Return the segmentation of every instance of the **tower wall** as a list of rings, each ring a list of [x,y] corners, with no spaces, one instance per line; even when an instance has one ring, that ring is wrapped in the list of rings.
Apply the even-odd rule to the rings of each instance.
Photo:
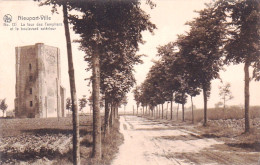
[[[60,90],[61,94],[60,92],[61,98],[61,116],[64,117],[65,117],[65,111],[66,107],[65,109],[66,103],[65,101],[66,97],[65,99],[66,95],[66,89],[65,88],[61,86]]]
[[[60,60],[59,49],[55,47],[45,45],[41,43],[39,43],[30,46],[16,47],[16,88],[15,111],[16,117],[35,117],[39,118],[46,117],[56,117],[60,116],[61,107],[60,106],[61,102],[60,91]]]

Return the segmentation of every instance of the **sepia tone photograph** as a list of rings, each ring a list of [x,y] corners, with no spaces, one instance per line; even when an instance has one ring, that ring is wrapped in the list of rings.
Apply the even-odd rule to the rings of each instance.
[[[260,0],[255,0],[0,0],[0,7],[0,122],[0,165],[180,165],[260,165]]]

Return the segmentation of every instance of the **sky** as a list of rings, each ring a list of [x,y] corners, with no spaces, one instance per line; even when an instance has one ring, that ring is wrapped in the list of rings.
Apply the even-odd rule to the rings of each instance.
[[[37,2],[29,1],[9,1],[0,1],[0,34],[1,38],[0,43],[0,59],[1,63],[0,68],[0,99],[6,98],[9,110],[14,109],[15,87],[15,47],[19,46],[32,45],[36,43],[44,43],[51,46],[59,47],[61,56],[61,79],[62,84],[66,89],[66,96],[69,97],[69,85],[67,55],[64,28],[63,26],[54,26],[55,30],[21,30],[21,23],[25,28],[29,27],[27,23],[36,25],[38,23],[45,25],[45,22],[50,23],[62,23],[63,21],[61,10],[59,8],[59,14],[52,14],[50,6],[39,7]],[[184,24],[199,15],[193,11],[204,9],[204,2],[210,2],[210,0],[154,0],[156,7],[152,9],[142,1],[142,7],[144,11],[150,15],[152,22],[156,24],[157,28],[153,35],[148,32],[143,32],[143,37],[146,43],[140,46],[139,54],[145,54],[148,56],[143,58],[144,63],[135,67],[135,76],[137,80],[137,85],[139,85],[144,81],[149,69],[154,63],[151,61],[158,59],[157,55],[157,46],[162,46],[177,39],[177,35],[183,34],[190,29]],[[243,64],[239,65],[226,67],[226,71],[221,71],[220,76],[224,82],[231,82],[231,92],[235,98],[226,103],[229,105],[238,105],[242,106],[244,101],[244,81]],[[73,50],[73,59],[74,63],[77,93],[77,97],[80,98],[84,95],[89,96],[90,87],[88,86],[89,82],[84,79],[91,77],[85,70],[88,64],[84,60],[84,53],[78,49],[79,44],[73,42],[72,46]],[[260,82],[251,81],[250,86],[250,105],[260,105]],[[210,107],[214,107],[215,103],[220,101],[218,87],[221,85],[220,80],[213,80],[211,94],[208,103]],[[9,13],[12,17],[12,23],[16,23],[16,27],[20,28],[19,30],[11,30],[12,26],[4,26],[3,17]],[[18,20],[18,16],[29,17],[45,16],[51,18],[51,20]],[[135,104],[131,91],[128,95],[128,104],[126,109],[131,111]],[[203,98],[201,95],[194,98],[194,103],[197,108],[203,108]],[[71,36],[72,40],[78,39],[78,37],[71,28]],[[186,106],[190,106],[189,100]]]

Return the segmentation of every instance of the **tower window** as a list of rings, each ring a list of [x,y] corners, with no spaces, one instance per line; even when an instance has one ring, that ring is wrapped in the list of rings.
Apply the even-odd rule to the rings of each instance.
[[[33,102],[31,100],[30,102],[30,107],[34,106],[33,105]]]
[[[29,65],[29,69],[31,70],[32,69],[32,65],[30,63]]]
[[[32,81],[33,79],[33,77],[31,76],[29,76],[29,80]]]
[[[32,88],[30,88],[30,94],[32,94]]]

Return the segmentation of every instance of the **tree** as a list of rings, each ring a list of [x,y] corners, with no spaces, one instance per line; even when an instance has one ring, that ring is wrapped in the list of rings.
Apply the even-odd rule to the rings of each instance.
[[[154,117],[154,108],[157,104],[157,98],[155,93],[154,86],[151,81],[152,80],[148,79],[148,75],[146,79],[141,85],[141,90],[142,88],[141,93],[142,91],[141,96],[142,97],[144,101],[145,99],[145,104],[149,105],[151,112],[152,110],[152,114]]]
[[[66,108],[68,111],[69,112],[70,111],[72,106],[71,101],[70,97],[69,99],[68,97],[66,100]]]
[[[129,51],[126,47],[120,51],[121,53],[117,55],[117,54],[111,52],[101,56],[101,93],[104,95],[105,99],[105,132],[104,130],[105,136],[109,131],[109,123],[108,121],[110,117],[112,117],[110,121],[111,121],[111,126],[112,126],[114,118],[112,118],[116,115],[109,115],[112,114],[116,114],[118,113],[114,113],[114,109],[118,109],[117,108],[121,103],[122,99],[126,97],[126,93],[128,93],[135,82],[135,79],[133,73],[133,68],[134,64],[140,63],[143,62],[139,59],[142,57],[138,55],[134,55],[135,51]],[[110,106],[111,108],[108,107]]]
[[[136,100],[137,112],[137,116],[138,114],[138,109],[141,102],[140,98],[141,96],[141,87],[140,86],[136,86],[133,91],[134,97],[135,102]]]
[[[71,2],[70,4],[68,0],[45,0],[47,1],[41,3],[40,5],[53,5],[52,9],[52,13],[57,12],[57,6],[62,6],[63,10],[63,20],[65,33],[67,50],[68,64],[68,71],[70,84],[71,102],[73,115],[72,113],[73,131],[73,164],[75,165],[79,165],[80,163],[80,150],[79,131],[79,122],[78,109],[77,100],[76,89],[74,71],[74,67],[72,55],[72,50],[70,34],[69,28],[68,15],[68,9],[72,10]]]
[[[253,73],[253,77],[255,80],[256,81],[260,81],[260,56],[258,62],[255,62],[254,67]]]
[[[86,97],[84,95],[83,98],[79,99],[79,103],[80,111],[85,107],[86,107],[87,101]]]
[[[5,113],[7,108],[8,108],[8,105],[6,103],[6,98],[2,100],[0,100],[0,108],[3,112],[3,117]]]
[[[173,94],[179,92],[185,99],[185,94],[187,87],[186,83],[183,78],[184,68],[183,70],[185,64],[183,58],[181,58],[180,53],[175,52],[175,43],[170,42],[170,43],[163,46],[158,47],[158,54],[156,54],[162,58],[157,61],[154,61],[154,65],[151,68],[147,76],[145,82],[141,86],[141,95],[139,100],[143,105],[148,104],[152,107],[162,104],[162,119],[164,115],[163,106],[165,101],[171,101],[171,120],[172,118],[172,108]],[[183,104],[183,114],[184,112],[184,104],[186,101]],[[159,107],[159,116],[160,114],[160,105]]]
[[[100,83],[100,67],[102,57],[109,54],[113,55],[121,56],[123,51],[124,47],[128,49],[138,50],[138,43],[143,43],[141,31],[147,30],[151,31],[156,27],[149,20],[149,16],[142,11],[140,7],[140,2],[133,0],[128,1],[80,1],[74,4],[77,10],[82,13],[82,17],[71,17],[71,21],[74,25],[73,28],[76,33],[80,35],[81,39],[79,41],[80,45],[80,49],[86,53],[85,59],[89,64],[92,71],[92,76],[93,104],[93,152],[92,154],[94,158],[101,159],[101,124],[99,103]],[[113,63],[113,58],[109,58]]]
[[[182,104],[182,120],[184,123],[185,119],[184,114],[185,116],[184,111],[184,106],[187,101],[187,94],[186,96],[185,92],[176,92],[175,95],[175,102],[179,104]]]
[[[190,95],[191,100],[191,104],[192,116],[192,122],[194,125],[194,110],[193,99],[192,98],[200,94],[200,89],[197,87],[194,88],[194,85],[196,84],[192,84],[191,87],[190,85],[187,93]]]
[[[78,109],[76,91],[75,78],[74,74],[74,70],[72,54],[72,49],[68,21],[67,3],[63,3],[62,5],[63,9],[63,14],[64,22],[63,20],[64,25],[65,33],[67,48],[68,63],[70,83],[71,101],[72,102],[73,122],[73,163],[76,165],[80,164],[80,149],[79,130],[79,122]]]
[[[163,100],[162,95],[162,90],[160,89],[161,83],[160,85],[160,80],[161,78],[157,69],[159,69],[160,68],[159,63],[155,63],[153,67],[150,69],[145,81],[141,86],[141,87],[139,88],[143,90],[140,90],[139,102],[142,104],[144,104],[144,98],[149,97],[149,104],[156,107],[157,113],[157,115],[159,111],[159,117],[160,117],[160,108],[158,111],[158,109],[157,105],[161,104]]]
[[[183,90],[184,85],[183,83],[182,87],[180,81],[183,76],[185,64],[179,53],[176,48],[176,44],[175,42],[171,42],[163,46],[158,47],[158,56],[161,56],[163,64],[162,65],[162,66],[164,70],[165,71],[160,74],[164,81],[162,81],[163,83],[162,87],[163,87],[165,99],[168,101],[171,101],[171,120],[173,117],[173,113],[172,100],[176,101],[175,97],[173,96],[182,88]]]
[[[190,91],[191,91],[192,84],[188,84],[188,80],[192,78],[190,78],[186,68],[187,66],[186,60],[183,55],[182,52],[184,51],[176,51],[177,42],[173,43],[171,42],[166,45],[160,48],[159,51],[161,55],[164,62],[165,73],[165,79],[166,79],[168,83],[164,83],[165,89],[165,91],[168,91],[167,95],[165,96],[169,102],[173,100],[173,94],[175,95],[174,100],[177,104],[178,103],[182,104],[182,121],[184,121],[184,106],[187,100],[187,96],[186,94]],[[171,113],[172,111],[172,104],[171,106]],[[191,87],[188,86],[190,85]]]
[[[203,90],[204,104],[204,126],[207,126],[207,102],[210,94],[211,84],[211,80],[219,78],[219,70],[222,69],[223,63],[222,59],[223,49],[223,42],[225,34],[225,24],[223,23],[226,17],[225,13],[215,8],[219,5],[216,4],[212,5],[208,5],[206,9],[199,11],[199,16],[192,21],[187,23],[191,27],[190,31],[183,35],[178,36],[177,42],[171,42],[158,48],[158,55],[162,57],[150,70],[147,76],[147,84],[154,85],[150,92],[150,100],[153,100],[155,105],[162,104],[166,101],[169,101],[173,99],[173,93],[175,101],[182,104],[183,116],[182,120],[184,121],[184,105],[186,102],[187,94],[191,95],[191,101],[194,96],[198,95],[201,89]]]
[[[227,84],[222,84],[222,86],[219,86],[219,95],[223,101],[223,107],[225,111],[226,103],[226,102],[234,98],[230,90],[231,85],[229,84],[231,83],[225,83]]]
[[[217,4],[213,5],[206,8],[206,9],[199,11],[199,16],[192,21],[187,23],[191,28],[187,35],[180,36],[177,42],[180,52],[185,60],[189,70],[188,73],[193,75],[193,78],[203,91],[204,105],[204,121],[203,125],[206,126],[207,124],[207,102],[210,94],[211,84],[211,80],[219,78],[219,70],[223,67],[222,58],[223,50],[221,49],[223,45],[223,41],[225,33],[225,26],[223,23],[225,19],[225,14],[221,11],[216,9]]]
[[[257,68],[256,67],[259,62],[259,50],[260,52],[259,45],[260,45],[259,41],[260,35],[259,30],[260,26],[259,22],[260,18],[260,0],[234,0],[227,3],[224,1],[220,1],[219,11],[225,9],[224,11],[228,12],[231,18],[229,22],[227,19],[228,27],[227,42],[225,46],[225,50],[227,51],[225,62],[227,64],[233,63],[234,64],[244,63],[245,83],[244,89],[245,103],[245,132],[250,132],[250,122],[249,99],[250,101],[249,94],[249,86],[250,82],[249,67],[254,66],[256,72]]]
[[[128,96],[125,96],[122,101],[122,103],[124,107],[124,115],[125,113],[125,109],[128,102],[127,97]]]

